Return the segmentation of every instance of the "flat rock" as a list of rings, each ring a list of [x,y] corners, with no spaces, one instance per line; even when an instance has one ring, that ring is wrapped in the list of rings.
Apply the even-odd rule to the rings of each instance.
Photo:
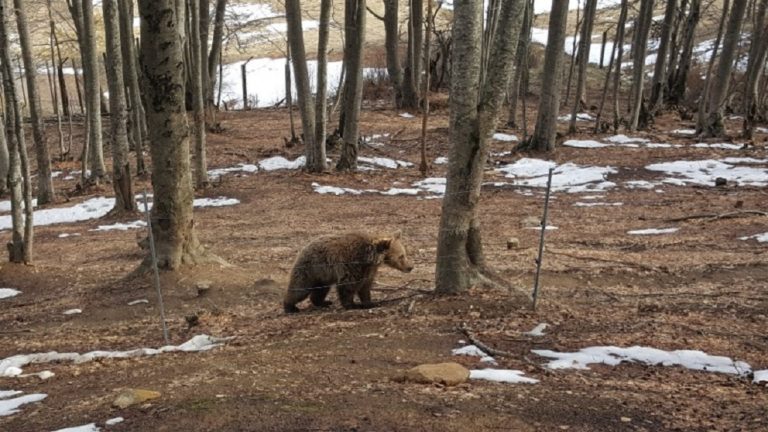
[[[423,364],[403,372],[401,376],[395,378],[397,380],[425,384],[441,384],[447,386],[454,386],[465,382],[469,379],[470,371],[463,366],[454,362],[446,362],[448,363],[430,364]]]
[[[159,398],[161,394],[155,391],[139,389],[125,389],[120,392],[113,403],[113,406],[124,409],[130,406],[144,402],[152,399]]]

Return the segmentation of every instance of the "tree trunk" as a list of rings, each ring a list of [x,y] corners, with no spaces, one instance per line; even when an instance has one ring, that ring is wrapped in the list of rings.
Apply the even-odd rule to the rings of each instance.
[[[387,68],[391,84],[393,88],[395,100],[395,106],[400,109],[403,105],[403,73],[400,62],[399,45],[399,0],[384,0],[384,15],[385,41]]]
[[[722,111],[727,96],[732,70],[737,53],[743,19],[748,0],[734,0],[730,12],[716,74],[711,83],[710,92],[705,123],[702,128],[703,136],[708,137],[723,137],[726,132],[722,120]]]
[[[101,92],[99,76],[99,68],[96,49],[96,32],[94,23],[93,0],[74,0],[82,2],[83,31],[82,40],[82,52],[86,93],[86,109],[89,113],[89,158],[91,169],[90,181],[98,183],[104,177],[106,169],[104,164],[102,134],[101,107]]]
[[[201,47],[201,39],[200,30],[202,25],[200,21],[200,4],[203,0],[188,0],[191,33],[188,39],[190,43],[191,63],[189,68],[192,87],[189,90],[192,96],[193,108],[193,121],[195,157],[195,182],[198,189],[207,188],[208,182],[206,151],[206,136],[203,92],[204,88],[203,82],[204,78],[202,53],[207,44]]]
[[[553,0],[550,15],[547,47],[545,51],[544,66],[542,73],[542,88],[537,116],[537,121],[533,135],[526,147],[540,151],[554,151],[560,100],[561,76],[563,61],[563,48],[567,23],[568,7],[568,0]]]
[[[210,0],[199,0],[198,8],[199,14],[199,39],[200,55],[199,53],[201,76],[201,86],[204,106],[207,106],[208,95],[211,94],[211,88],[210,77],[208,73],[209,36],[210,18]]]
[[[9,170],[8,185],[11,191],[11,217],[12,221],[11,240],[7,245],[9,254],[9,261],[14,263],[31,262],[33,216],[32,211],[31,188],[29,182],[29,172],[25,162],[26,150],[21,110],[13,76],[12,65],[10,55],[9,30],[7,26],[9,22],[9,12],[4,1],[0,1],[0,64],[3,80],[5,120],[5,132],[8,143],[9,161]]]
[[[407,52],[402,91],[403,97],[402,108],[417,109],[419,104],[418,85],[420,81],[421,65],[421,55],[420,51],[423,43],[423,31],[422,27],[423,19],[423,0],[409,0],[410,4],[408,26],[408,41]]]
[[[658,109],[663,99],[666,71],[668,49],[671,42],[672,31],[676,14],[677,0],[668,0],[667,2],[658,51],[654,68],[654,74],[652,80],[651,89],[650,110],[653,115]]]
[[[4,195],[8,192],[9,168],[9,154],[8,143],[6,139],[6,120],[2,114],[0,114],[0,195]],[[0,72],[0,94],[4,94],[3,84],[2,83],[2,75]],[[3,106],[5,109],[5,97],[3,97]],[[0,67],[5,67],[2,64],[2,59],[0,59]]]
[[[144,149],[144,126],[146,121],[139,82],[136,49],[133,31],[133,14],[134,8],[132,0],[118,0],[120,19],[120,32],[123,64],[124,78],[128,88],[128,102],[130,106],[130,132],[133,140],[136,157],[136,173],[140,175],[145,174],[146,170],[143,153]]]
[[[428,0],[427,5],[427,24],[424,48],[423,62],[425,70],[422,88],[423,113],[422,122],[420,153],[420,172],[423,177],[426,177],[429,169],[429,164],[427,161],[426,146],[428,122],[430,113],[430,102],[429,98],[430,84],[430,69],[431,47],[431,36],[434,23],[434,17],[432,14],[432,2]]]
[[[532,21],[532,6],[530,1],[526,0],[522,29],[518,39],[518,44],[516,54],[514,77],[510,86],[509,109],[507,123],[508,127],[517,128],[516,118],[518,101],[522,90],[523,77],[527,71],[527,65],[528,53],[530,42],[530,36]],[[527,96],[523,93],[522,98]]]
[[[641,119],[641,111],[645,112],[645,100],[643,94],[644,76],[646,51],[653,13],[654,0],[642,0],[633,42],[633,78],[631,90],[632,109],[630,115],[628,128],[632,131],[646,126],[645,118]]]
[[[711,53],[704,76],[704,88],[698,100],[697,123],[697,130],[701,133],[706,122],[708,101],[712,86],[712,75],[718,56],[728,16],[730,0],[724,0],[723,5],[723,13],[720,18],[717,35],[714,42]]]
[[[195,232],[193,213],[193,192],[190,169],[189,144],[189,127],[185,109],[184,72],[182,68],[185,14],[184,0],[139,0],[139,8],[141,16],[141,62],[145,86],[150,149],[152,160],[152,184],[154,193],[151,220],[159,267],[171,270],[177,269],[183,264],[195,264],[205,255]]]
[[[37,83],[37,68],[34,62],[32,52],[32,43],[30,37],[25,10],[21,0],[14,0],[17,26],[29,96],[29,108],[38,169],[38,188],[37,193],[38,205],[43,205],[54,201],[54,191],[51,173],[50,156],[44,129],[41,101]]]
[[[581,107],[586,105],[586,79],[587,67],[589,60],[589,54],[591,46],[591,42],[592,32],[596,10],[597,0],[587,0],[585,7],[581,33],[579,40],[578,57],[578,66],[576,88],[572,113],[569,128],[569,133],[574,133],[576,130],[576,123],[577,115]]]
[[[677,67],[674,72],[670,74],[669,91],[667,102],[671,104],[679,104],[684,100],[688,74],[692,62],[693,48],[695,44],[695,31],[700,18],[700,6],[701,0],[691,0],[690,9],[685,22],[682,39],[682,48]]]
[[[577,43],[579,31],[583,24],[583,19],[580,19],[581,7],[580,9],[581,1],[577,2],[576,17],[576,25],[574,29],[574,33],[570,61],[567,80],[565,97],[564,101],[566,105],[567,105],[570,98],[572,79],[577,57],[578,56],[577,49]]]
[[[136,202],[133,195],[132,182],[128,157],[128,141],[127,122],[128,118],[126,104],[119,22],[118,0],[103,0],[102,4],[104,16],[105,38],[107,61],[105,65],[110,96],[110,128],[113,169],[113,185],[116,201],[111,213],[118,214],[125,212],[132,212],[136,210]]]
[[[291,55],[297,92],[298,105],[300,110],[305,147],[306,167],[310,172],[321,172],[325,170],[325,156],[320,157],[322,152],[315,140],[315,119],[314,102],[310,88],[309,75],[307,66],[303,32],[300,0],[287,0],[285,5],[286,9],[286,18]]]
[[[765,111],[760,102],[758,92],[763,75],[765,66],[766,56],[768,53],[768,43],[765,37],[753,38],[751,43],[746,74],[745,92],[743,108],[744,112],[743,135],[745,139],[753,139],[753,130],[756,123],[765,119]],[[764,35],[768,34],[768,21],[766,21],[766,9],[768,5],[768,0],[759,0],[759,2],[753,24],[754,31],[762,30],[760,34]]]
[[[615,70],[613,78],[613,93],[612,97],[613,101],[612,105],[613,109],[613,124],[614,132],[618,131],[621,120],[619,101],[619,96],[621,88],[621,70],[624,48],[624,42],[626,26],[625,26],[628,13],[628,0],[622,0],[620,8],[620,14],[617,26],[617,34],[616,38],[617,52],[615,64]]]
[[[49,38],[49,47],[52,73],[53,75],[51,79],[52,97],[52,103],[56,117],[58,137],[60,160],[64,160],[64,138],[62,124],[62,116],[64,111],[59,103],[59,95],[58,86],[59,78],[57,73],[58,69],[56,66],[56,53],[55,48],[57,44],[55,33],[55,23],[53,19],[51,8],[51,0],[47,0],[47,10],[49,21],[49,27],[50,31]]]
[[[512,66],[523,16],[523,0],[503,1],[499,16],[498,31],[490,51],[490,58],[495,59],[489,65],[484,86],[480,87],[482,20],[482,2],[456,2],[454,8],[454,39],[450,105],[451,109],[450,129],[451,145],[445,195],[443,201],[438,237],[436,276],[436,292],[449,294],[465,291],[477,280],[484,280],[486,276],[479,223],[476,211],[488,150],[487,145],[496,126]],[[561,43],[555,46],[561,56],[562,38]],[[568,1],[564,0],[566,13]]]
[[[327,97],[327,62],[328,44],[330,29],[330,18],[333,6],[332,0],[321,0],[321,6],[318,36],[317,67],[317,75],[315,107],[315,144],[317,147],[316,166],[317,170],[323,170],[327,169],[326,162]]]
[[[359,136],[359,119],[362,100],[362,87],[363,81],[362,54],[365,32],[366,0],[345,0],[345,39],[344,60],[347,72],[345,83],[343,115],[344,119],[343,132],[343,148],[336,169],[341,171],[346,170],[357,171],[358,140]],[[421,63],[414,61],[414,65]]]
[[[215,84],[217,83],[217,76],[216,71],[221,59],[221,55],[223,39],[224,22],[227,0],[216,0],[214,23],[214,28],[210,52],[207,58],[208,64],[208,75],[210,83],[209,92],[206,96],[208,100],[207,105],[213,106]],[[219,75],[218,79],[220,83],[222,78]]]

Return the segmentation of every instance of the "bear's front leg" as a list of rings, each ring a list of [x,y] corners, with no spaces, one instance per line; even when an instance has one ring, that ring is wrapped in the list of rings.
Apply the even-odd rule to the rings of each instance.
[[[371,288],[373,284],[373,278],[368,278],[363,282],[358,291],[358,296],[360,299],[360,308],[364,309],[368,309],[376,307],[376,304],[372,302],[371,297]]]
[[[338,284],[337,288],[339,300],[342,306],[346,309],[353,309],[358,307],[354,303],[354,286],[350,284],[345,284],[343,280],[342,282]]]
[[[325,300],[325,299],[330,289],[329,285],[324,287],[317,287],[312,289],[312,293],[310,295],[310,300],[312,304],[316,307],[322,308],[326,308],[332,305],[332,302]]]

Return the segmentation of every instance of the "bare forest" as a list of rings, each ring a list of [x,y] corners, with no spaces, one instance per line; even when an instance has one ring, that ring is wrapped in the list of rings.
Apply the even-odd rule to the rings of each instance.
[[[768,427],[768,75],[768,0],[0,0],[0,235],[7,258],[0,263],[0,432],[180,431],[767,431]]]

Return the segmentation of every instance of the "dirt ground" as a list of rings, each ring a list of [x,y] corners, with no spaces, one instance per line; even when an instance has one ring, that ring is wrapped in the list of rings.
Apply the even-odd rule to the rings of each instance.
[[[477,287],[459,296],[433,296],[435,253],[441,201],[373,194],[333,196],[314,193],[310,184],[386,189],[398,182],[404,186],[421,179],[416,167],[343,174],[312,175],[296,171],[225,175],[202,195],[238,198],[240,205],[195,210],[197,231],[208,250],[225,259],[231,267],[203,266],[161,276],[171,340],[176,345],[199,333],[234,338],[223,346],[204,353],[169,353],[152,357],[26,366],[25,373],[51,369],[54,378],[0,378],[0,389],[48,394],[42,402],[21,406],[21,412],[0,419],[0,431],[49,431],[124,416],[125,421],[104,431],[486,431],[768,431],[768,389],[736,376],[669,367],[625,364],[614,367],[593,364],[589,370],[547,370],[531,349],[570,351],[593,345],[646,346],[664,349],[696,349],[745,361],[757,369],[768,368],[768,272],[764,244],[737,238],[766,231],[763,216],[666,222],[671,218],[744,209],[768,211],[765,188],[730,185],[722,188],[663,185],[663,192],[613,187],[599,201],[624,203],[618,207],[574,207],[581,195],[556,193],[549,209],[554,231],[547,232],[540,307],[534,312],[510,293],[531,290],[539,231],[521,228],[523,219],[542,215],[541,189],[529,197],[512,187],[484,189],[480,213],[488,262],[508,283],[509,290]],[[89,232],[104,220],[36,227],[36,260],[33,266],[1,265],[0,286],[18,288],[23,294],[0,301],[0,358],[22,353],[133,349],[163,345],[151,275],[133,274],[145,253],[136,245],[137,231]],[[279,304],[296,253],[312,237],[344,230],[401,231],[417,268],[410,274],[382,269],[373,293],[381,307],[363,311],[343,311],[336,300],[330,310],[309,310],[288,317]],[[294,159],[302,149],[283,149],[288,122],[285,109],[222,114],[224,133],[209,135],[209,166],[217,169],[278,154]],[[473,369],[484,367],[476,357],[450,356],[466,337],[457,329],[463,322],[484,343],[510,354],[496,357],[500,368],[518,369],[541,381],[537,384],[507,384],[473,380],[454,388],[393,382],[398,372],[423,363],[457,361]],[[621,173],[607,178],[616,182],[660,177],[642,168],[652,162],[732,156],[767,157],[762,135],[749,150],[604,148],[594,149],[557,148],[553,160],[621,167]],[[362,155],[392,157],[418,163],[418,119],[401,118],[396,111],[369,105],[360,125],[364,135],[393,133],[383,147],[363,147]],[[437,111],[429,127],[429,160],[448,154],[447,111]],[[110,407],[123,387],[160,391],[160,398],[122,410]],[[681,228],[672,235],[629,236],[627,230],[671,226]],[[75,203],[85,199],[61,175],[55,185]],[[671,114],[656,123],[659,131],[686,126]],[[644,135],[656,142],[692,142],[654,131]],[[551,325],[543,338],[522,335],[542,321]],[[492,159],[491,164],[538,156],[515,153]],[[210,293],[198,298],[195,284],[210,280]],[[493,151],[511,151],[513,143],[493,142]],[[444,176],[445,165],[433,165],[430,176]],[[189,328],[185,316],[197,315],[200,325]],[[506,249],[509,237],[519,238],[519,248]],[[62,163],[55,170],[76,170],[74,163]],[[80,307],[82,314],[65,316],[63,310]],[[109,184],[89,195],[111,194]],[[128,306],[129,301],[144,298],[150,303]],[[489,167],[486,179],[501,177]],[[82,234],[60,239],[61,233]]]

